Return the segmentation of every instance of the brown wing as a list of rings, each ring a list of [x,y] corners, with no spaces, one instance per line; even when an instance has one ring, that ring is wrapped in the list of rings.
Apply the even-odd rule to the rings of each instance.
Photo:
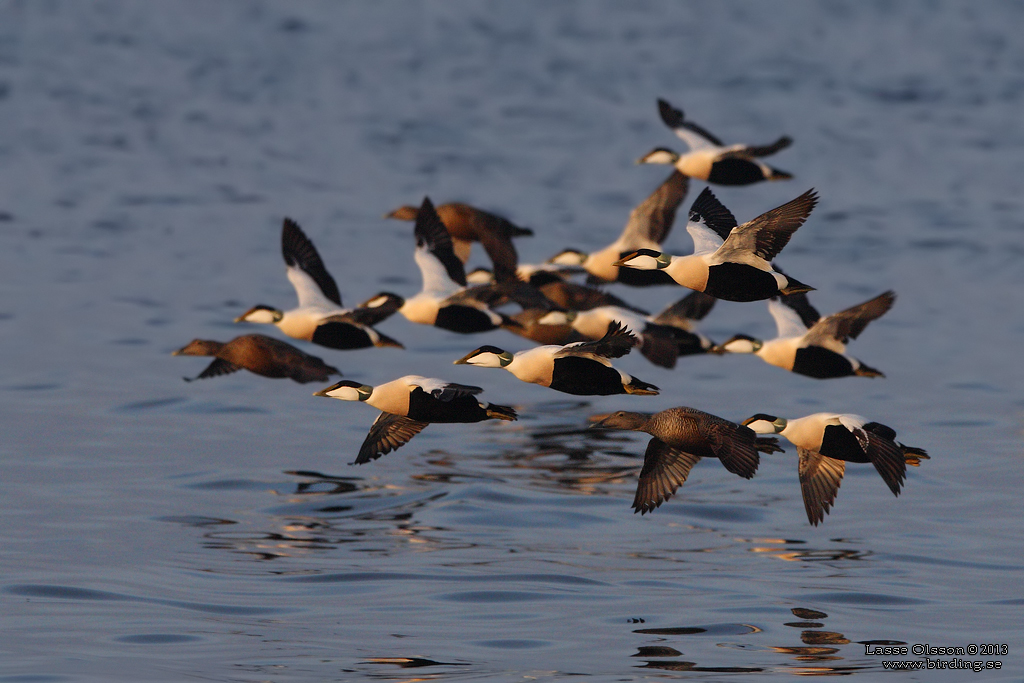
[[[703,319],[713,307],[717,299],[703,292],[693,291],[661,312],[653,319],[655,323],[687,328],[691,321],[697,321]]]
[[[242,369],[242,367],[221,358],[217,358],[194,379],[201,379],[230,374]],[[186,381],[194,381],[186,378]]]
[[[774,142],[768,145],[758,146],[748,146],[741,150],[742,155],[750,157],[765,157],[774,154],[791,145],[793,141],[789,136],[782,136]]]
[[[606,334],[600,340],[572,344],[563,348],[555,354],[556,358],[565,356],[592,355],[608,358],[618,358],[628,354],[633,347],[638,343],[638,339],[617,321],[611,321],[608,326]]]
[[[652,511],[673,495],[679,486],[685,482],[692,467],[699,461],[700,457],[669,446],[657,438],[652,438],[648,444],[642,469],[639,476],[638,486],[633,503],[634,511],[643,514]]]
[[[646,199],[634,208],[624,229],[621,238],[626,245],[639,247],[647,246],[647,240],[660,244],[667,236],[673,225],[678,208],[686,195],[689,181],[688,177],[674,170],[662,184]]]
[[[851,338],[856,338],[870,322],[887,312],[893,304],[896,297],[895,293],[890,290],[868,301],[823,318],[812,327],[810,332],[814,336],[818,336],[835,338],[845,344]]]
[[[818,197],[814,189],[810,189],[799,197],[783,205],[760,215],[737,229],[742,232],[753,231],[756,235],[754,252],[761,258],[770,261],[785,247],[792,235],[805,221],[817,203]]]
[[[758,469],[759,461],[758,445],[756,435],[753,431],[746,427],[732,423],[716,416],[708,416],[716,420],[702,419],[701,428],[713,451],[728,471],[747,479],[752,478]]]
[[[896,443],[871,431],[866,431],[868,442],[867,454],[872,463],[893,494],[898,496],[906,474],[906,462],[902,451]]]
[[[416,421],[406,417],[382,412],[372,425],[369,432],[360,449],[357,457],[353,464],[363,464],[387,454],[405,444],[426,427],[428,423]]]
[[[805,510],[810,523],[816,527],[823,520],[833,504],[845,471],[845,463],[841,460],[824,457],[819,453],[802,448],[798,448],[799,465],[798,470]]]

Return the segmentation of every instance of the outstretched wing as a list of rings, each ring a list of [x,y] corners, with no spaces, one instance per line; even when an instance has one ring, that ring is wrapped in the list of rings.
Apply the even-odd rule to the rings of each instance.
[[[666,180],[649,196],[634,208],[619,240],[622,249],[628,251],[660,244],[667,236],[673,225],[677,211],[688,190],[689,178],[674,169]]]
[[[785,247],[792,235],[805,221],[817,203],[818,198],[814,189],[810,189],[802,195],[739,226],[732,231],[722,247],[722,251],[744,250],[753,252],[759,257],[770,262]]]
[[[443,380],[431,378],[419,378],[414,380],[410,378],[409,383],[418,386],[433,397],[443,401],[450,401],[456,398],[464,396],[476,395],[482,393],[483,389],[481,387],[444,382]]]
[[[906,461],[902,451],[896,443],[875,432],[865,430],[868,437],[868,446],[867,453],[870,460],[893,494],[898,496],[906,475]]]
[[[617,321],[611,321],[608,326],[606,333],[601,339],[595,341],[579,342],[565,346],[559,351],[555,353],[555,358],[570,356],[597,356],[605,358],[619,358],[629,353],[633,346],[638,343],[638,339],[629,331]]]
[[[851,338],[856,338],[870,322],[887,312],[893,304],[896,296],[894,292],[890,290],[866,302],[831,315],[818,321],[810,330],[810,336],[816,338],[830,338],[838,340],[845,344]]]
[[[654,323],[679,327],[687,328],[690,322],[702,320],[710,311],[718,299],[703,292],[693,291],[661,312],[652,319]]]
[[[221,358],[217,358],[194,379],[196,380],[230,374],[242,369],[242,367]],[[194,381],[187,378],[184,378],[188,381]]]
[[[673,495],[680,485],[685,482],[692,467],[699,461],[700,457],[672,447],[657,438],[652,438],[648,444],[633,503],[634,511],[643,514],[652,511]]]
[[[705,188],[695,200],[690,209],[686,228],[694,243],[694,254],[714,253],[729,238],[737,224],[735,217],[715,196],[709,188]]]
[[[798,447],[798,472],[805,509],[809,522],[816,527],[823,520],[833,504],[845,471],[845,461],[825,457],[814,451]]]
[[[755,433],[747,427],[740,426],[716,416],[704,414],[708,416],[701,421],[703,434],[707,439],[713,451],[728,471],[747,479],[752,478],[758,469],[760,456],[757,447],[757,441]]]
[[[428,423],[421,422],[402,416],[382,412],[372,425],[369,432],[360,449],[354,464],[362,464],[378,458],[397,449],[406,443],[426,427]]]
[[[663,99],[658,99],[659,113],[664,123],[673,130],[677,136],[687,144],[691,150],[705,149],[712,147],[720,147],[724,144],[715,136],[705,129],[695,123],[686,120],[682,110],[674,107]]]
[[[739,155],[750,157],[764,157],[772,155],[791,145],[793,141],[789,136],[782,136],[774,142],[768,145],[758,146],[747,146],[739,150]]]
[[[768,309],[776,323],[777,331],[777,337],[781,339],[787,338],[800,337],[806,334],[808,330],[800,316],[796,311],[782,303],[778,297],[772,297],[767,303]]]
[[[425,197],[417,215],[414,232],[417,242],[416,260],[422,272],[425,291],[448,291],[454,287],[463,287],[467,284],[464,266],[455,254],[451,237],[429,198]]]
[[[282,252],[287,268],[288,279],[296,290],[300,307],[321,303],[325,298],[338,306],[342,306],[341,297],[336,283],[324,266],[323,262],[313,244],[296,223],[288,218],[283,220],[282,239]]]

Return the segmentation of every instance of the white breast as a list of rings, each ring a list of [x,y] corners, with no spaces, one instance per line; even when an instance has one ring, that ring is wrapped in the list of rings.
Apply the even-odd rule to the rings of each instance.
[[[679,257],[673,257],[672,262],[664,269],[677,283],[697,291],[704,291],[707,284],[709,272],[708,264],[703,257],[694,255]]]
[[[513,361],[505,368],[521,381],[549,386],[551,382],[554,362],[553,355],[563,347],[548,345],[538,347],[515,354]]]
[[[375,387],[366,403],[384,412],[400,415],[408,415],[411,389],[406,377],[403,377]]]

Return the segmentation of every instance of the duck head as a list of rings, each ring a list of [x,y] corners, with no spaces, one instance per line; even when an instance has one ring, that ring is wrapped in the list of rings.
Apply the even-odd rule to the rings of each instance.
[[[223,343],[211,340],[194,339],[186,346],[172,352],[174,356],[182,355],[199,356],[214,356],[223,347]]]
[[[466,364],[484,367],[502,368],[506,367],[512,363],[514,359],[513,354],[493,346],[482,346],[458,360],[454,361],[454,364]]]
[[[373,387],[349,380],[343,380],[339,382],[313,394],[315,396],[334,398],[342,400],[355,401],[365,401],[369,398],[373,391]]]
[[[665,268],[673,262],[671,255],[651,249],[639,249],[624,256],[614,263],[615,266],[631,268],[639,270],[660,270]]]
[[[255,306],[242,315],[236,318],[233,322],[245,322],[269,324],[274,324],[280,322],[284,315],[281,310],[265,305],[260,304]]]
[[[680,158],[679,154],[667,148],[660,147],[652,150],[637,160],[636,164],[666,164],[673,165]]]
[[[786,428],[788,420],[767,414],[756,414],[741,423],[746,426],[758,434],[775,434],[780,433]]]
[[[763,341],[743,334],[738,334],[722,344],[712,347],[709,352],[721,355],[727,353],[757,353],[763,346]]]
[[[625,411],[617,411],[605,417],[598,422],[592,425],[591,428],[633,430],[639,430],[647,423],[651,416],[651,413],[641,413]]]

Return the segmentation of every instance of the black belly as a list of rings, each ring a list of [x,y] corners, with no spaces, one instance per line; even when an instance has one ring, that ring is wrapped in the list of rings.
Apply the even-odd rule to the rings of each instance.
[[[749,265],[736,263],[724,263],[709,267],[708,282],[703,292],[720,299],[741,302],[764,300],[776,295],[779,290],[778,283],[772,274]]]
[[[499,327],[494,324],[489,316],[481,310],[468,306],[452,305],[440,309],[435,320],[434,326],[454,332],[466,334],[488,331]]]
[[[477,422],[488,419],[486,410],[480,406],[479,401],[473,396],[469,395],[457,397],[449,401],[443,401],[418,388],[411,392],[408,417],[414,420],[431,423],[468,423]]]
[[[349,323],[341,322],[327,322],[319,325],[315,330],[311,341],[316,344],[330,348],[343,350],[364,348],[374,346],[373,342],[365,330]]]
[[[676,284],[672,277],[661,270],[642,270],[631,268],[619,267],[616,282],[630,286],[641,287],[664,285],[672,285]]]
[[[555,359],[550,387],[558,391],[575,395],[610,395],[626,393],[622,381],[622,377],[618,371],[590,358],[568,357]]]
[[[707,181],[711,183],[726,185],[746,185],[765,180],[762,169],[756,164],[748,160],[737,158],[726,158],[713,163]]]
[[[854,367],[847,358],[842,355],[821,347],[809,346],[797,350],[792,371],[796,373],[815,378],[822,379],[850,376],[854,374]]]
[[[870,461],[854,434],[842,425],[830,425],[825,427],[820,453],[825,456],[850,462],[865,463]]]

